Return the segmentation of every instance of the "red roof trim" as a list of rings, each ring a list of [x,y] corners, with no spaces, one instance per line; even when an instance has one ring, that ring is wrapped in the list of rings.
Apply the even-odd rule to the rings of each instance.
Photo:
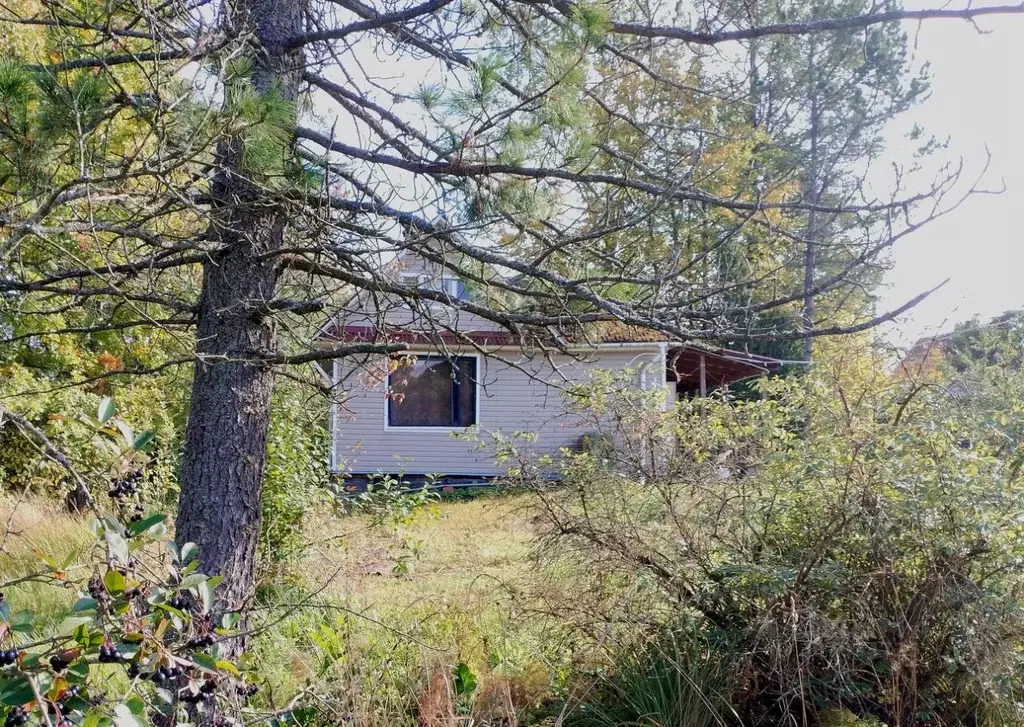
[[[411,330],[400,328],[379,329],[373,326],[348,325],[340,329],[336,328],[325,331],[323,338],[346,341],[373,342],[385,341],[415,345],[426,345],[442,343],[448,345],[456,345],[470,343],[482,346],[521,346],[530,344],[531,340],[528,336],[516,335],[506,331],[465,331],[460,333],[444,330],[440,330],[432,332]],[[626,343],[649,344],[651,348],[655,348],[662,342],[652,341],[622,341],[618,342],[570,343],[569,348],[599,348],[603,346],[612,347]]]

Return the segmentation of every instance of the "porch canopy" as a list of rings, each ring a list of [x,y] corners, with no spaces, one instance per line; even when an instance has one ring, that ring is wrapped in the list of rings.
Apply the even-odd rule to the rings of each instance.
[[[695,394],[706,395],[709,389],[726,386],[746,379],[763,375],[779,368],[780,362],[774,359],[729,349],[691,345],[674,345],[669,347],[666,359],[668,381],[676,383],[676,392],[680,395]]]

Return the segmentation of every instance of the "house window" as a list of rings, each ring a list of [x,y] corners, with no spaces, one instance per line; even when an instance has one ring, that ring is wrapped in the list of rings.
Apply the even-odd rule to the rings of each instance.
[[[455,300],[463,300],[467,298],[467,289],[464,282],[460,279],[456,277],[444,277],[442,280],[442,290]]]
[[[442,358],[426,356],[418,358],[412,365],[400,367],[389,375],[389,395],[387,405],[387,422],[389,427],[427,427],[458,428],[476,425],[477,385],[477,359],[473,357]]]
[[[446,293],[452,300],[464,300],[468,298],[468,290],[464,282],[459,277],[445,275],[438,279],[423,273],[402,273],[400,277],[402,282],[407,285],[426,288]]]

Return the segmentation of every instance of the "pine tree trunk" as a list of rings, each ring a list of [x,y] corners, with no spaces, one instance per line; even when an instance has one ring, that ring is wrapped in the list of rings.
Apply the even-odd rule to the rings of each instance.
[[[198,544],[201,572],[225,576],[217,591],[217,611],[244,609],[251,602],[261,521],[262,487],[274,376],[272,368],[259,361],[277,350],[276,334],[266,304],[274,298],[280,260],[271,254],[283,246],[288,217],[266,189],[248,179],[242,168],[243,143],[232,139],[218,149],[218,171],[210,188],[214,199],[209,232],[221,247],[204,265],[197,335],[197,354],[186,433],[176,537],[180,544],[191,542]],[[287,49],[288,40],[300,34],[308,0],[236,0],[224,3],[223,11],[228,27],[249,29],[252,46],[249,50],[254,66],[253,85],[262,94],[273,91],[291,102],[298,97],[302,59],[301,51]],[[243,646],[240,640],[231,650],[237,653]]]

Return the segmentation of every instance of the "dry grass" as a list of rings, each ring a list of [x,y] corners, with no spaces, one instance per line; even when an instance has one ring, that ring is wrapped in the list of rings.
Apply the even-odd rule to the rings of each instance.
[[[300,568],[309,583],[330,583],[327,593],[351,599],[366,605],[409,604],[425,598],[436,602],[455,597],[464,597],[484,581],[500,582],[515,578],[523,572],[532,532],[523,509],[524,500],[516,498],[481,498],[468,501],[441,503],[427,508],[410,524],[389,532],[387,528],[373,528],[365,518],[332,518],[308,528],[311,546]]]
[[[70,515],[61,507],[42,499],[28,499],[16,500],[0,498],[0,584],[41,572],[45,567],[40,556],[45,556],[61,565],[73,556],[77,556],[93,539],[83,518]],[[52,626],[64,618],[75,596],[71,591],[55,588],[51,585],[32,582],[27,582],[5,590],[12,611],[29,608],[36,612],[44,628]]]
[[[522,710],[530,710],[549,695],[557,668],[558,641],[550,636],[551,623],[520,616],[520,586],[534,574],[528,557],[532,532],[523,497],[482,498],[432,505],[399,527],[374,527],[368,518],[323,513],[308,520],[306,532],[309,543],[289,582],[267,593],[266,621],[272,625],[258,638],[254,648],[255,663],[274,703],[308,684],[324,697],[325,712],[357,725],[515,725]],[[84,521],[43,500],[0,501],[0,539],[0,583],[40,570],[37,550],[60,562],[92,542]],[[74,594],[46,585],[27,583],[8,590],[13,609],[29,606],[44,615],[44,625],[54,625],[65,616]],[[452,674],[458,663],[468,663],[479,682],[473,696],[455,695]]]
[[[414,720],[420,725],[515,725],[520,712],[534,708],[549,695],[557,668],[558,641],[549,637],[552,624],[533,618],[522,618],[520,589],[534,574],[528,557],[533,533],[523,498],[504,497],[442,503],[424,510],[410,523],[394,529],[375,527],[362,517],[329,517],[309,526],[310,547],[299,568],[306,589],[305,602],[326,606],[313,651],[301,636],[288,644],[277,640],[262,652],[283,653],[286,666],[273,675],[285,693],[287,681],[299,682],[311,677],[332,682],[334,691],[346,693],[348,702],[336,711],[350,713],[358,725],[397,724]],[[458,663],[468,663],[479,682],[472,697],[455,695],[452,673]],[[335,656],[323,644],[337,640]]]

